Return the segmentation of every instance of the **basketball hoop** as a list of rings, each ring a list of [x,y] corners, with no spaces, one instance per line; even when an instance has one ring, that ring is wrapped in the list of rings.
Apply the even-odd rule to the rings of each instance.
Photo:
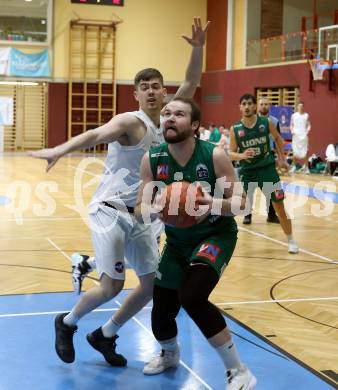
[[[312,73],[313,77],[313,80],[317,81],[318,80],[323,80],[323,74],[325,69],[327,69],[325,62],[324,64],[323,64],[320,59],[309,59],[308,61],[311,68]]]

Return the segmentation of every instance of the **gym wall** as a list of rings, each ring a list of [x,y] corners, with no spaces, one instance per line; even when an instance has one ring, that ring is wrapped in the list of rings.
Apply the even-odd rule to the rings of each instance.
[[[245,29],[246,17],[243,7],[245,0],[233,0],[234,17],[233,22],[233,46],[232,50],[233,60],[231,71],[226,71],[223,62],[215,66],[215,62],[207,55],[206,71],[203,75],[201,87],[201,103],[203,124],[208,125],[209,123],[224,124],[228,127],[240,119],[239,104],[239,97],[246,92],[254,94],[257,88],[272,87],[299,87],[300,98],[305,104],[305,110],[309,113],[312,127],[310,135],[310,153],[315,153],[324,157],[327,144],[338,142],[338,70],[335,70],[333,75],[332,92],[328,87],[328,74],[326,70],[324,76],[325,81],[318,81],[313,83],[313,91],[309,91],[310,73],[309,66],[305,61],[301,63],[288,63],[281,65],[251,68],[242,68],[245,61],[245,42],[243,38]],[[219,12],[220,7],[226,8],[229,0],[208,0],[208,20],[214,14]],[[224,40],[224,26],[216,22],[213,27],[217,30],[213,32],[213,37],[209,35],[207,44],[209,47],[209,42],[214,36]],[[227,24],[227,20],[223,18],[223,23]]]
[[[69,42],[69,24],[71,19],[92,19],[109,21],[114,19],[114,13],[124,21],[117,26],[116,46],[117,113],[137,109],[137,104],[132,96],[134,75],[142,68],[153,67],[160,69],[163,74],[169,93],[173,93],[184,78],[185,71],[190,55],[190,46],[181,38],[182,34],[190,35],[193,16],[200,16],[205,23],[207,10],[207,0],[173,0],[169,1],[159,0],[126,0],[123,7],[102,6],[81,4],[72,4],[70,0],[54,0],[54,65],[52,71],[54,82],[49,84],[48,143],[50,147],[66,140],[67,128],[67,106]]]

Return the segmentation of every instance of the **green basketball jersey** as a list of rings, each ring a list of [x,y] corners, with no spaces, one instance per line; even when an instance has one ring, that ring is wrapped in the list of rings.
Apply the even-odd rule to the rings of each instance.
[[[240,121],[233,125],[233,128],[237,144],[239,149],[239,153],[243,153],[247,149],[253,149],[255,153],[254,157],[249,159],[240,161],[241,170],[250,170],[266,166],[275,163],[274,157],[270,149],[269,126],[268,118],[257,116],[257,122],[253,128],[248,128]]]
[[[155,181],[161,181],[165,184],[168,185],[176,181],[200,182],[203,187],[209,186],[208,192],[213,196],[216,182],[216,176],[213,163],[213,152],[215,145],[197,138],[195,140],[195,148],[193,154],[190,159],[184,167],[180,166],[171,155],[168,148],[168,144],[164,143],[156,147],[151,148],[149,152],[151,169]],[[199,242],[206,237],[219,231],[219,230],[237,232],[237,226],[233,217],[214,216],[210,215],[207,220],[202,223],[186,228],[179,228],[168,226],[165,227],[168,242],[174,240],[176,244],[182,243],[183,244],[187,243],[191,244]]]

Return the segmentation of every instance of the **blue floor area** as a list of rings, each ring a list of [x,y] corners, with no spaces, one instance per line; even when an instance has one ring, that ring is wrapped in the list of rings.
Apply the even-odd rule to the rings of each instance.
[[[11,202],[10,198],[9,198],[5,196],[1,196],[0,194],[0,205],[5,205]]]
[[[334,203],[338,203],[338,193],[336,192],[331,192],[316,188],[308,186],[303,186],[298,184],[288,183],[283,182],[282,184],[282,188],[287,192],[312,198],[324,201],[330,201]]]
[[[66,364],[59,360],[54,350],[54,313],[69,310],[78,298],[72,293],[62,293],[4,296],[0,296],[0,331],[2,338],[0,345],[0,390],[28,389],[33,390],[87,390],[100,389],[133,390],[137,389],[158,390],[172,390],[176,389],[193,390],[208,389],[225,390],[225,376],[223,366],[219,358],[206,341],[194,324],[182,310],[178,317],[179,339],[181,346],[181,359],[183,363],[176,369],[172,369],[161,375],[147,377],[142,374],[143,365],[158,351],[158,346],[151,334],[150,321],[150,308],[145,308],[119,331],[118,351],[128,357],[128,366],[124,368],[111,367],[104,361],[101,355],[90,347],[85,338],[86,334],[102,325],[118,307],[117,301],[122,302],[128,291],[123,291],[116,299],[100,308],[106,311],[93,312],[80,321],[79,329],[75,336],[76,360],[74,364]],[[243,360],[251,369],[258,379],[257,390],[283,390],[287,389],[308,390],[324,390],[332,387],[263,341],[232,321],[226,320],[235,334],[234,339]]]

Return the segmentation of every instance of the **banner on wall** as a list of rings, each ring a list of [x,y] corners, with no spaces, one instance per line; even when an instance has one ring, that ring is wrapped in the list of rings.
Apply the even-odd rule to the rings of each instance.
[[[272,106],[271,105],[269,114],[275,117],[279,120],[279,121],[281,136],[286,140],[291,140],[292,138],[291,129],[290,131],[291,116],[293,113],[293,107],[287,106]]]
[[[9,59],[10,52],[10,48],[8,47],[4,48],[0,48],[0,75],[5,75],[7,74]]]
[[[46,49],[41,52],[32,54],[27,54],[20,51],[12,47],[10,51],[9,66],[9,70],[8,75],[12,76],[31,77],[49,77],[49,61],[48,50]]]
[[[0,96],[0,125],[5,125],[12,126],[13,124],[13,98],[9,96]]]
[[[7,125],[13,125],[13,98],[9,96],[10,97],[4,96],[0,96],[0,152],[4,152],[4,126]]]

